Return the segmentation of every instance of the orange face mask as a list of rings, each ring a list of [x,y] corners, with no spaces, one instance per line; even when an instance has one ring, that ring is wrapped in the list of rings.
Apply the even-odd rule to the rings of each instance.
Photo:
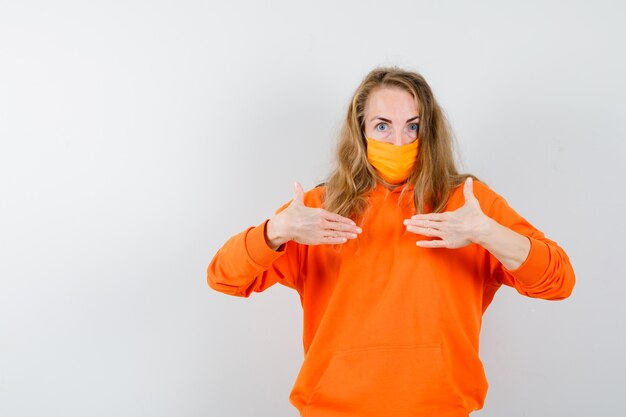
[[[367,156],[368,160],[376,169],[383,178],[383,179],[391,184],[397,184],[407,179],[415,163],[418,150],[418,139],[408,144],[399,146],[389,143],[376,140],[372,138],[367,138]]]

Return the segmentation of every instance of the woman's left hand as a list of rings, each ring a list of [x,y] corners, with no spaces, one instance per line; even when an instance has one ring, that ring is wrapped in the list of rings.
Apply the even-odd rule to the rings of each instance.
[[[473,193],[473,180],[469,176],[464,183],[463,193],[465,198],[465,204],[456,210],[440,213],[417,214],[408,219],[403,220],[407,230],[417,234],[439,238],[434,240],[420,240],[416,242],[416,246],[436,248],[462,248],[476,241],[487,229],[491,219],[482,212],[479,202]]]

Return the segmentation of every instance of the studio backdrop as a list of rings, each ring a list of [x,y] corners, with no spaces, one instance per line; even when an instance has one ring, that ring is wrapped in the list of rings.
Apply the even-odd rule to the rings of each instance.
[[[624,113],[626,107],[625,4],[615,1],[270,1],[0,1],[0,416],[82,416],[297,417],[288,397],[303,360],[302,309],[297,291],[279,284],[246,298],[224,295],[207,286],[206,266],[229,237],[274,215],[275,210],[293,198],[293,181],[299,181],[306,192],[326,179],[349,99],[364,76],[377,65],[394,65],[421,73],[430,84],[454,131],[459,170],[477,175],[568,253],[578,279],[571,297],[558,302],[524,297],[510,287],[502,287],[483,317],[480,354],[490,386],[484,408],[471,415],[534,417],[626,416],[624,376],[626,269],[624,265],[625,203],[622,167],[626,156]]]

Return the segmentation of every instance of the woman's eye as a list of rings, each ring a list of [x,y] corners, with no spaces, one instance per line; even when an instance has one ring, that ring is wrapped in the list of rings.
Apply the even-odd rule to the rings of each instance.
[[[380,131],[384,131],[386,129],[379,129],[379,127],[384,126],[386,126],[386,123],[378,123],[380,124],[376,125],[375,129]]]
[[[409,129],[415,131],[419,130],[418,129],[418,123],[413,123],[409,125]]]

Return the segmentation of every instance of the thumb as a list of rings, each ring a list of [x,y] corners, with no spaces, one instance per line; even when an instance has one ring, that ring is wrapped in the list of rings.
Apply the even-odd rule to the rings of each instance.
[[[302,187],[298,181],[295,181],[293,185],[293,189],[295,194],[294,202],[298,204],[304,205],[304,191]]]
[[[464,184],[463,192],[465,200],[465,202],[468,202],[476,200],[476,198],[473,191],[473,181],[472,177],[467,177]]]

